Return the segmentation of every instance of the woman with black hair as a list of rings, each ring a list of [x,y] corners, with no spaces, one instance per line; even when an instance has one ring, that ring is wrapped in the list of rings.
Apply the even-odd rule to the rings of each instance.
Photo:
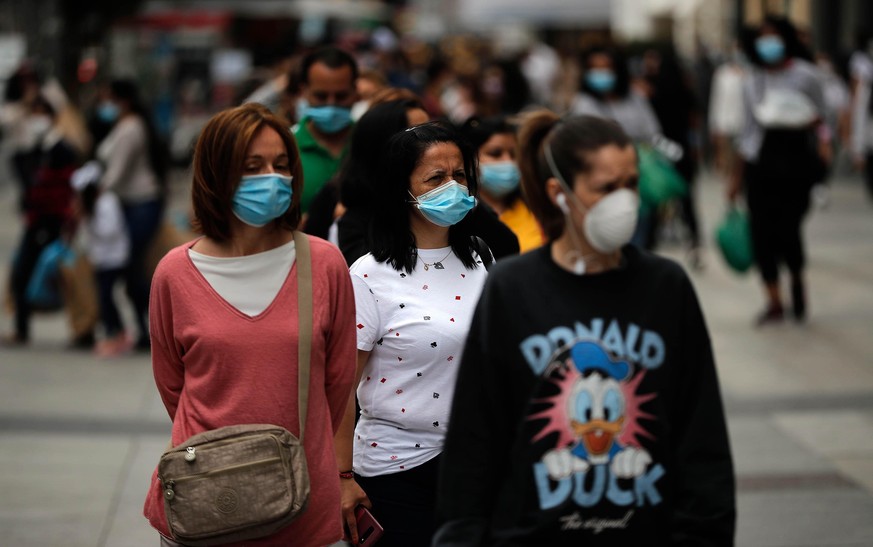
[[[353,544],[357,543],[354,510],[359,503],[369,506],[386,531],[380,546],[428,547],[433,531],[437,470],[463,344],[487,273],[479,249],[468,215],[475,205],[478,186],[475,152],[451,129],[432,123],[412,127],[392,137],[383,156],[380,192],[373,204],[372,251],[350,267],[355,292],[358,334],[357,399],[362,410],[356,427],[354,399],[349,403],[343,425],[337,436],[337,460],[343,479],[343,511]]]
[[[380,164],[372,159],[380,157],[382,149],[391,136],[411,126],[426,122],[429,118],[420,101],[415,98],[403,98],[374,105],[359,119],[352,135],[348,154],[337,177],[341,202],[346,209],[338,221],[338,245],[349,265],[368,252],[367,235],[374,202],[379,200],[377,181],[381,179]]]
[[[825,179],[827,165],[831,156],[831,131],[824,122],[825,104],[821,79],[815,66],[803,59],[808,53],[798,38],[796,30],[787,19],[769,16],[755,33],[746,33],[743,42],[744,53],[753,64],[744,85],[744,127],[738,139],[738,151],[742,159],[732,176],[728,188],[728,200],[735,201],[741,189],[745,190],[750,216],[754,254],[764,284],[767,302],[765,310],[755,319],[758,325],[782,321],[784,315],[779,283],[779,265],[783,261],[790,272],[792,308],[794,319],[801,321],[806,318],[806,296],[803,275],[805,260],[801,231],[802,222],[808,209],[812,185]]]
[[[114,192],[121,200],[130,238],[130,258],[125,273],[126,290],[135,307],[136,323],[139,330],[136,345],[137,349],[149,349],[148,313],[150,278],[147,274],[145,259],[150,245],[159,227],[163,211],[166,158],[136,84],[128,80],[116,80],[110,83],[108,99],[99,105],[97,112],[100,118],[113,124],[109,133],[97,148],[96,157],[104,165],[104,174],[101,180],[102,189]]]
[[[514,127],[504,115],[485,118],[472,117],[462,126],[461,131],[477,151],[481,184],[480,193],[481,200],[496,213],[500,221],[512,230],[519,242],[520,252],[525,252],[541,245],[544,241],[543,233],[536,219],[527,207],[521,192],[521,176],[516,160],[517,141]]]

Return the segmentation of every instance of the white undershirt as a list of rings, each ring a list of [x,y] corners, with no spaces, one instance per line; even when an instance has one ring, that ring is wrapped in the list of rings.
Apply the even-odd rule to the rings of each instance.
[[[188,249],[189,256],[196,267],[216,292],[226,301],[241,312],[249,316],[255,316],[263,312],[272,303],[288,276],[296,258],[296,251],[293,240],[273,249],[252,255],[236,257],[218,257],[210,256]]]

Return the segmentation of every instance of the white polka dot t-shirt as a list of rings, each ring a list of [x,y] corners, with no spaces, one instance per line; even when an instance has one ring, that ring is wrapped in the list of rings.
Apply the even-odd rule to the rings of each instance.
[[[394,270],[387,262],[379,263],[369,254],[362,257],[350,267],[355,293],[359,350],[372,351],[357,389],[361,415],[355,430],[354,470],[364,476],[375,476],[403,471],[425,463],[441,452],[447,427],[458,366],[471,319],[487,275],[479,258],[477,269],[467,270],[449,247],[438,249],[418,249],[419,259],[412,274]]]

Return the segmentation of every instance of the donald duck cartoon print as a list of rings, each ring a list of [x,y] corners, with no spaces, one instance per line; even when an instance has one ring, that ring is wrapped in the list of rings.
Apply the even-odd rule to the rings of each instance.
[[[567,382],[563,389],[561,415],[564,422],[564,439],[569,434],[570,442],[547,451],[541,459],[551,479],[560,480],[577,473],[586,473],[591,466],[608,465],[614,476],[618,478],[633,478],[642,475],[652,460],[645,448],[630,446],[622,443],[620,438],[626,422],[627,406],[622,383],[629,378],[632,368],[628,362],[611,357],[598,343],[591,341],[578,341],[570,348],[568,359],[553,364],[567,371],[561,375]]]

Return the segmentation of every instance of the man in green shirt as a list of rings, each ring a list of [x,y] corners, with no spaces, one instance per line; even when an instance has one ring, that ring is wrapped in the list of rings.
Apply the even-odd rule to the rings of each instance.
[[[356,84],[358,69],[355,59],[348,53],[335,47],[329,46],[315,50],[304,57],[301,63],[301,95],[309,105],[300,113],[301,120],[294,132],[300,152],[304,176],[304,187],[302,197],[302,211],[306,212],[315,196],[336,173],[345,155],[352,127],[351,108],[357,99]]]

